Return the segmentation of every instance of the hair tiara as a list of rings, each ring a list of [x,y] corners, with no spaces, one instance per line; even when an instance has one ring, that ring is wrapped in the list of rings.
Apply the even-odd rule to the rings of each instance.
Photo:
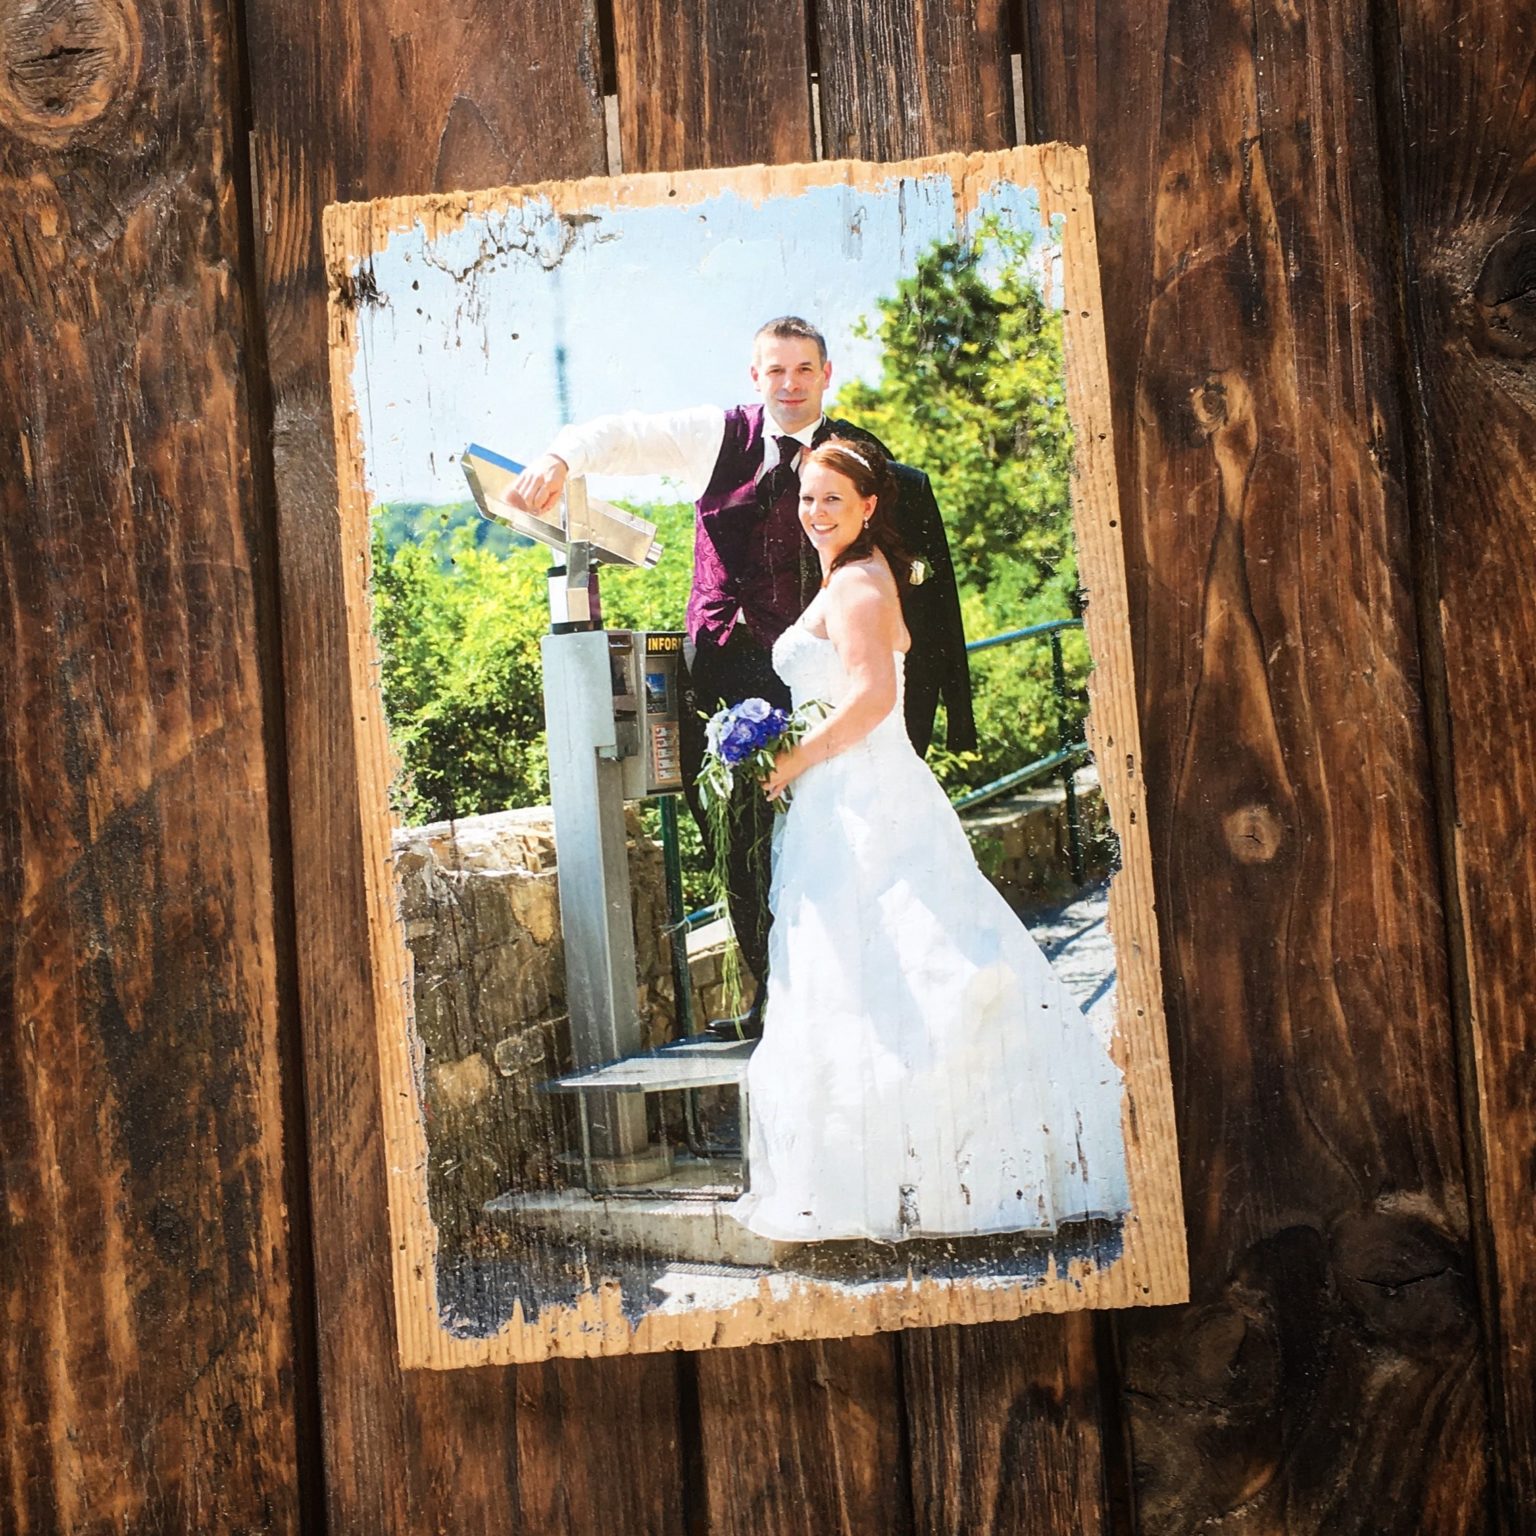
[[[860,463],[867,471],[874,472],[873,466],[869,459],[856,449],[843,441],[828,443],[821,446],[831,447]]]

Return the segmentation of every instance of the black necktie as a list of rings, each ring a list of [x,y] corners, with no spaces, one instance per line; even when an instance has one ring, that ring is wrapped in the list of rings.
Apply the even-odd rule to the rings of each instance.
[[[798,481],[793,462],[796,454],[800,452],[802,445],[793,436],[776,436],[775,440],[778,450],[779,458],[773,469],[764,475],[762,485],[764,507],[775,507],[793,490],[798,491]]]

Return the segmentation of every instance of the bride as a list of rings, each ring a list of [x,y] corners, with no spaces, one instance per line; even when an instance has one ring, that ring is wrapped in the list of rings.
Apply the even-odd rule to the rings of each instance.
[[[760,1235],[787,1243],[850,1238],[882,1241],[1050,1229],[1066,1219],[1123,1214],[1128,1204],[1120,1119],[1121,1077],[1106,1050],[1032,938],[978,869],[958,817],[906,736],[900,704],[907,635],[898,594],[912,564],[885,522],[896,489],[877,447],[834,437],[801,457],[800,519],[822,563],[822,590],[773,648],[773,663],[799,705],[814,699],[834,705],[829,715],[778,757],[764,788],[770,799],[794,788],[773,856],[768,1000],[763,1035],[748,1068],[750,1188],[733,1207],[737,1218]]]

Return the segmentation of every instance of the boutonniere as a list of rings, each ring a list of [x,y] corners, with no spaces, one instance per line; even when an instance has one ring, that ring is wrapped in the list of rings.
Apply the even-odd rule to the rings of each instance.
[[[927,580],[929,572],[927,564],[921,559],[914,559],[909,572],[908,580],[909,584],[914,586],[921,585]]]

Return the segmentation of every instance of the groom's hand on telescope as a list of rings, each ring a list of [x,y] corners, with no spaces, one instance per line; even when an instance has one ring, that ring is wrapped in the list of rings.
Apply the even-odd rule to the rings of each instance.
[[[554,505],[562,490],[568,474],[568,465],[555,454],[546,453],[532,463],[502,492],[501,499],[515,510],[532,513],[545,513]]]

